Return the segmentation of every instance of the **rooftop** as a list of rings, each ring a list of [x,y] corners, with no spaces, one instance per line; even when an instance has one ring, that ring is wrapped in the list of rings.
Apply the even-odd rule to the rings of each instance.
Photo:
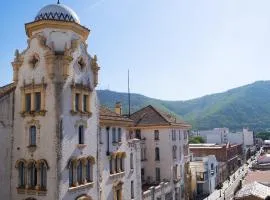
[[[0,87],[0,98],[6,95],[15,90],[16,87],[14,83],[10,83],[10,84]]]
[[[235,196],[236,199],[243,198],[250,196],[257,197],[263,199],[265,199],[269,194],[270,196],[270,188],[262,184],[255,181],[255,182],[249,184],[242,187],[242,188]]]
[[[175,116],[169,113],[167,113],[156,108],[151,105],[149,105],[145,107],[132,114],[130,118],[134,120],[136,126],[182,126],[187,128],[191,128],[191,126],[187,123],[181,120]]]
[[[122,122],[133,123],[133,121],[127,117],[120,115],[112,111],[108,108],[103,106],[100,106],[100,120],[107,121],[115,121]]]

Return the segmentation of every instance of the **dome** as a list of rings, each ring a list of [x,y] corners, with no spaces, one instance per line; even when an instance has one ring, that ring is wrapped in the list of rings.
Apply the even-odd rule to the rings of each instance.
[[[70,8],[62,4],[52,4],[44,7],[39,11],[35,18],[35,21],[44,20],[54,20],[61,21],[74,22],[79,24],[80,22],[79,18],[75,12]]]

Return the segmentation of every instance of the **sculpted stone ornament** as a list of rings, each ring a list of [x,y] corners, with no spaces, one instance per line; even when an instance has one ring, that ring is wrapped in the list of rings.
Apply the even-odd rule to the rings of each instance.
[[[94,58],[91,59],[91,67],[93,71],[94,77],[94,86],[96,87],[98,83],[98,72],[100,69],[100,68],[97,62],[97,57],[98,56],[94,55]]]
[[[71,55],[71,49],[69,49],[67,48],[67,44],[65,44],[65,47],[63,59],[63,76],[65,81],[69,76],[70,74],[69,70],[69,66],[71,62],[73,59]]]
[[[37,65],[39,61],[39,56],[36,54],[35,53],[31,59],[30,59],[29,63],[33,69],[34,68],[37,66]]]
[[[48,76],[49,74],[50,79],[53,79],[55,75],[54,70],[54,69],[56,58],[55,54],[51,52],[48,52],[45,56],[46,63],[48,71]]]
[[[19,52],[19,51],[17,48],[15,51],[15,57],[13,63],[12,61],[13,71],[13,80],[16,84],[18,81],[18,72],[20,67],[22,66],[24,58],[23,60],[23,58]]]

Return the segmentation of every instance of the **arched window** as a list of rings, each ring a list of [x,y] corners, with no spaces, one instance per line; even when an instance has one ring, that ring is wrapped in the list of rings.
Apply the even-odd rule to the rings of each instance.
[[[18,165],[19,182],[18,187],[20,188],[24,188],[25,186],[25,166],[24,162],[20,161]]]
[[[36,126],[31,126],[29,130],[29,145],[31,146],[35,146],[36,144]]]
[[[70,161],[69,170],[69,186],[72,187],[73,186],[74,178],[73,180],[74,174],[72,173],[74,173],[73,169],[74,171],[74,165],[73,161]]]
[[[159,148],[157,146],[155,149],[155,160],[158,161],[160,160],[160,155]]]
[[[175,147],[174,145],[172,149],[173,159],[176,159],[177,155],[176,157],[177,152],[176,154],[177,149],[176,145]]]
[[[79,144],[84,144],[84,128],[81,124],[81,126],[79,126],[79,134],[78,132],[79,140]]]
[[[34,162],[31,162],[28,166],[29,180],[29,184],[30,188],[34,189],[37,184],[37,170],[36,166]]]
[[[78,184],[83,184],[83,165],[81,160],[80,160],[77,167],[77,180]]]
[[[46,190],[47,186],[47,167],[45,163],[43,162],[41,162],[40,167],[40,186],[42,190]]]
[[[87,182],[93,182],[92,169],[92,164],[90,159],[88,159],[86,165],[86,178]]]

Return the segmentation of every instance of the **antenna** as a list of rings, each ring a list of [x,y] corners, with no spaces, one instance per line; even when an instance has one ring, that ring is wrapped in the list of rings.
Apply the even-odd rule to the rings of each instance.
[[[131,113],[130,112],[130,92],[129,79],[129,68],[128,70],[128,110],[129,116],[129,118]]]

